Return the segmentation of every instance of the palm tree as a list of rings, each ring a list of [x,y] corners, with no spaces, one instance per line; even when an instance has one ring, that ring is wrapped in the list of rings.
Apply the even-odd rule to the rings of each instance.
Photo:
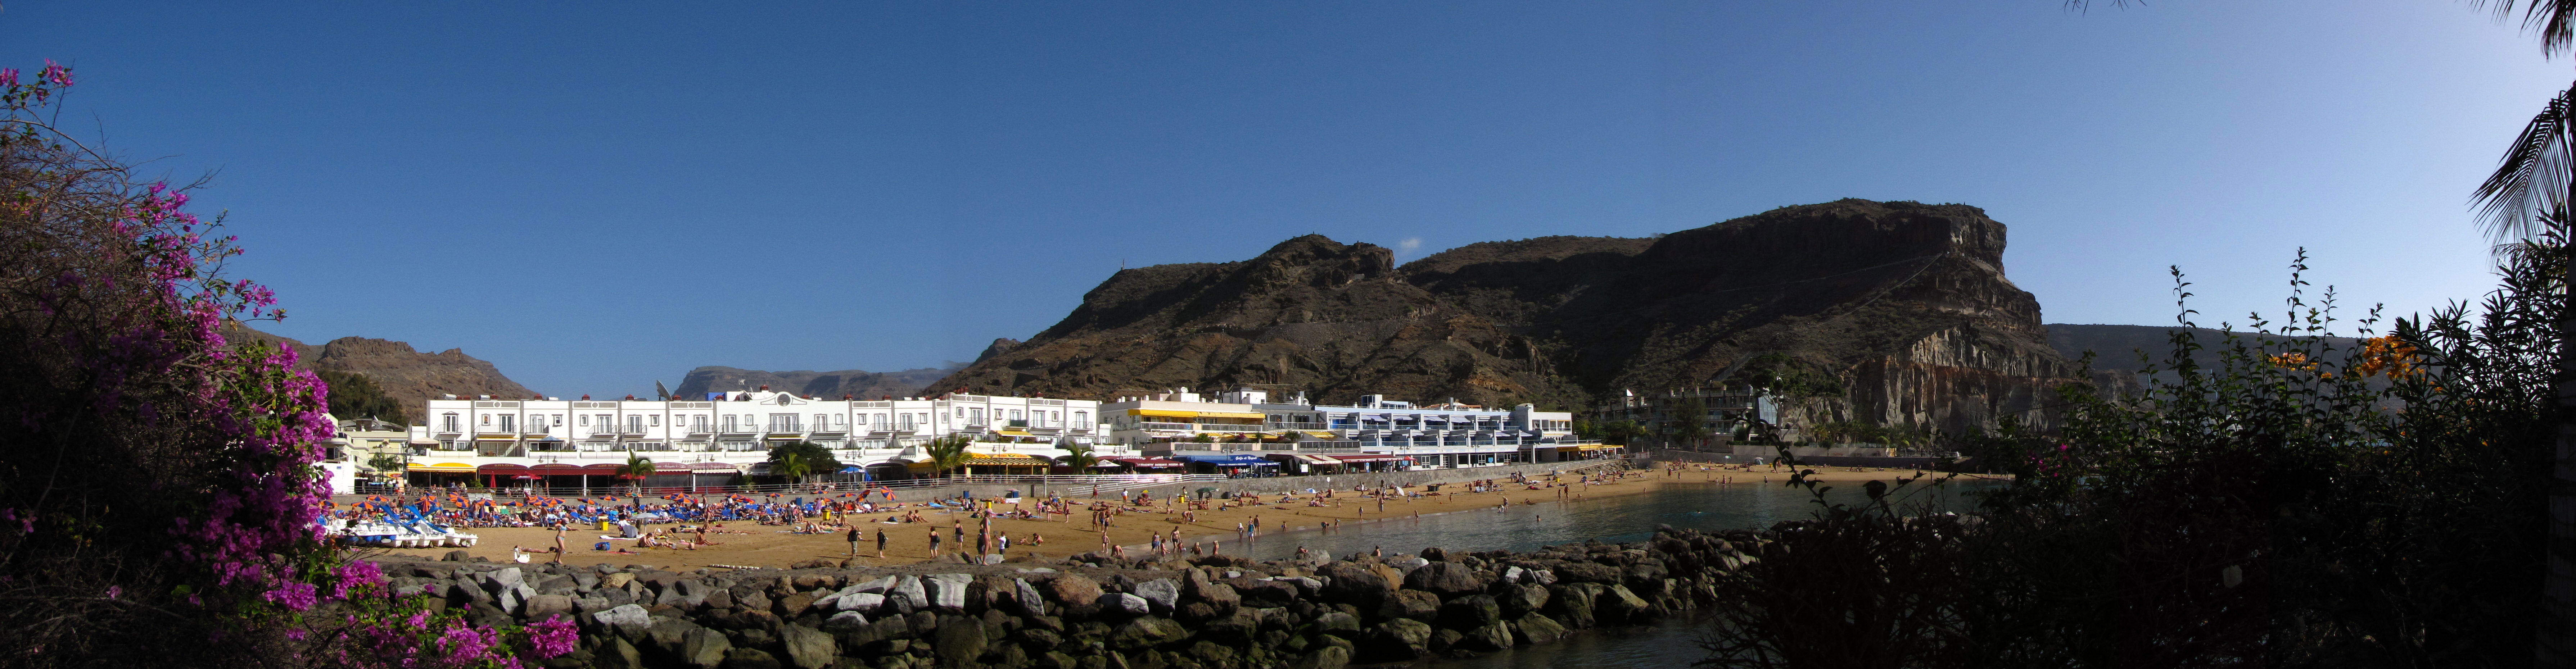
[[[968,450],[972,442],[970,436],[963,434],[953,434],[932,440],[924,446],[924,452],[928,457],[935,474],[944,475],[949,471],[962,466],[969,457]]]
[[[1086,473],[1100,462],[1092,446],[1081,444],[1068,444],[1063,447],[1069,454],[1058,458],[1061,463],[1073,469],[1076,474]]]
[[[618,469],[618,478],[631,481],[630,486],[633,492],[632,496],[636,497],[640,506],[640,483],[648,477],[656,473],[657,469],[656,463],[639,455],[630,454],[628,461]]]
[[[2555,238],[2563,244],[2572,203],[2576,203],[2576,84],[2553,97],[2508,147],[2497,170],[2475,192],[2480,222],[2502,251],[2510,253],[2516,242]],[[2569,459],[2576,446],[2568,421],[2576,420],[2576,346],[2565,340],[2576,321],[2576,312],[2559,314],[2560,336],[2556,393],[2561,428],[2557,431],[2552,485],[2548,487],[2549,526],[2545,578],[2541,587],[2543,611],[2535,639],[2536,666],[2576,665],[2576,602],[2565,593],[2576,592],[2576,462]],[[2555,56],[2576,44],[2576,0],[2534,0],[2523,7],[2523,25],[2539,35],[2544,56]],[[2513,0],[2501,0],[2493,4],[2499,16],[2511,15],[2515,7]],[[2576,266],[2570,266],[2561,276],[2576,277]]]
[[[801,454],[789,453],[783,456],[774,471],[778,475],[789,478],[792,482],[803,483],[805,477],[811,473],[811,465],[802,458]]]

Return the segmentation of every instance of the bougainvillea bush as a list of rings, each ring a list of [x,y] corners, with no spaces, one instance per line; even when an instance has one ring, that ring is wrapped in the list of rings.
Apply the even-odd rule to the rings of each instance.
[[[257,341],[222,336],[227,319],[281,318],[267,288],[223,276],[223,263],[241,252],[214,222],[189,214],[187,188],[137,178],[128,165],[55,129],[47,117],[74,82],[71,70],[49,61],[34,74],[0,68],[0,630],[0,666],[504,666],[566,652],[567,622],[541,623],[536,630],[471,628],[418,593],[391,593],[381,573],[326,545],[316,520],[327,490],[316,470],[332,428],[324,416],[327,390],[309,373],[292,369],[295,353]]]

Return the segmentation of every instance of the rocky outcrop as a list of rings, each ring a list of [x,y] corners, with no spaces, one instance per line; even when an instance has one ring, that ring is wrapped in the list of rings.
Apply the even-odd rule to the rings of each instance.
[[[846,395],[862,399],[875,399],[886,396],[903,397],[923,395],[925,386],[953,371],[948,369],[924,368],[892,372],[869,372],[861,370],[847,370],[827,372],[805,371],[760,371],[718,366],[705,366],[690,370],[672,393],[678,398],[703,398],[705,393],[756,390],[762,387],[814,397],[839,398]]]
[[[504,375],[491,363],[465,354],[458,348],[435,353],[422,353],[404,342],[358,337],[344,337],[316,346],[249,328],[241,322],[229,323],[223,332],[228,337],[253,337],[288,347],[298,352],[297,368],[339,371],[367,375],[389,396],[405,407],[423,407],[428,399],[445,394],[468,396],[488,394],[497,396],[523,398],[535,393]]]
[[[1059,324],[932,385],[937,388],[1109,398],[1121,392],[1183,386],[1212,390],[1259,383],[1337,403],[1371,392],[1418,400],[1576,407],[1625,389],[1645,391],[1733,384],[1784,386],[1782,373],[1803,369],[1838,381],[1789,404],[1791,422],[1861,421],[1958,430],[2016,413],[2043,427],[2052,423],[2039,409],[2051,387],[2083,378],[2048,342],[2036,299],[2004,278],[2005,227],[1972,206],[1847,200],[1781,209],[1652,239],[1557,237],[1473,244],[1392,268],[1387,249],[1308,236],[1286,241],[1251,261],[1170,265],[1123,270],[1098,286]]]
[[[568,615],[582,630],[577,651],[546,666],[684,667],[755,666],[917,668],[964,667],[1072,669],[1076,667],[1334,669],[1353,663],[1402,662],[1433,656],[1463,657],[1521,646],[1555,643],[1580,629],[1642,624],[1716,602],[1718,583],[1760,559],[1769,542],[1754,530],[1714,534],[1663,527],[1648,542],[1563,544],[1528,553],[1421,551],[1440,560],[1409,556],[1257,562],[1229,555],[1166,561],[1080,556],[1045,567],[1022,563],[986,566],[928,564],[876,569],[724,570],[665,571],[646,566],[503,565],[468,562],[383,561],[395,592],[429,592],[435,607],[465,611],[469,621],[486,626]],[[921,582],[954,589],[958,596],[890,597],[881,595]]]

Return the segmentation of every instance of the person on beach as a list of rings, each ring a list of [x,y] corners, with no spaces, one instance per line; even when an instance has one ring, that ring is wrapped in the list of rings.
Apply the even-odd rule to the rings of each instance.
[[[889,539],[889,533],[886,529],[880,528],[877,533],[876,537],[877,549],[881,560],[885,558],[885,552]]]
[[[853,525],[848,531],[846,537],[849,548],[849,555],[856,557],[861,538],[859,530]]]
[[[938,555],[940,550],[941,538],[940,534],[934,526],[928,531],[930,552],[934,556]]]
[[[553,564],[563,564],[563,558],[567,551],[567,538],[568,524],[557,524],[554,540],[555,544],[554,550],[555,556],[553,560]]]

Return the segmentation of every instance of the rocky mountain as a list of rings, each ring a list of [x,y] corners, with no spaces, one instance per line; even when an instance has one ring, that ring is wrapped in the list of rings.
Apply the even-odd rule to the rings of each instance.
[[[1266,386],[1338,403],[1372,392],[1407,399],[1577,408],[1619,391],[1754,383],[1797,393],[1791,421],[1859,420],[1955,430],[2016,413],[2049,424],[2036,410],[2049,387],[2081,380],[2081,372],[2049,344],[2036,299],[2004,278],[2005,226],[1971,206],[1844,200],[1779,209],[1651,239],[1553,237],[1473,244],[1394,267],[1388,249],[1310,235],[1288,240],[1251,260],[1124,269],[1093,289],[1065,320],[934,383],[933,388],[1105,398],[1124,390]]]
[[[747,390],[755,390],[763,386],[808,396],[836,398],[846,395],[864,399],[875,399],[885,396],[903,397],[923,395],[924,387],[948,374],[952,369],[924,368],[893,372],[869,372],[861,370],[847,370],[827,372],[805,371],[758,371],[719,366],[705,366],[690,370],[674,391],[675,396],[685,398],[704,397],[705,393]]]
[[[237,322],[228,324],[224,332],[227,337],[249,336],[284,345],[298,352],[298,368],[336,371],[362,374],[373,380],[387,396],[416,411],[430,398],[450,393],[462,396],[489,394],[506,397],[529,397],[536,393],[501,374],[493,364],[452,349],[436,353],[422,353],[404,342],[358,337],[342,337],[317,346],[253,329]]]

